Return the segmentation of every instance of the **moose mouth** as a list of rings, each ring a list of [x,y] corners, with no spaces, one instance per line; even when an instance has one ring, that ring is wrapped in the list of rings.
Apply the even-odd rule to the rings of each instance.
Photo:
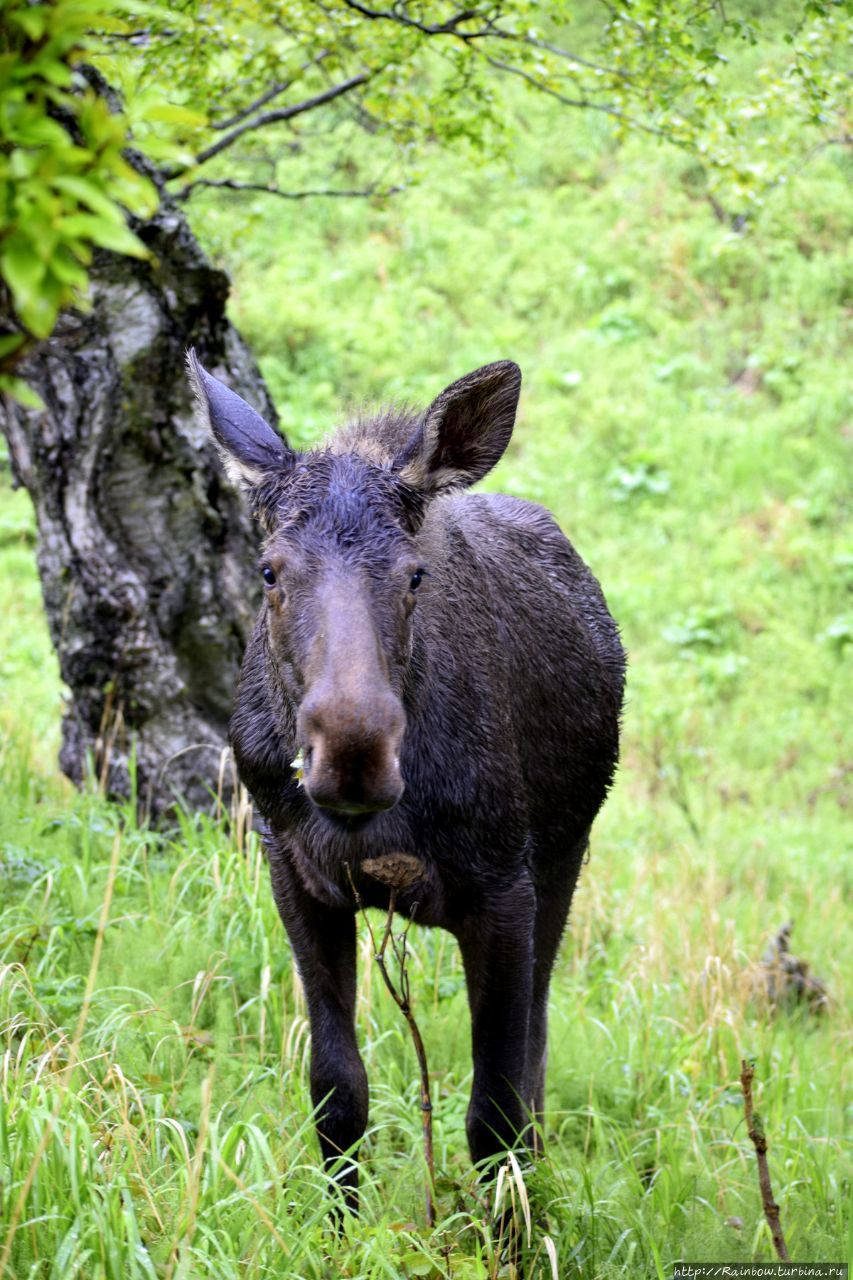
[[[399,796],[395,795],[380,803],[373,800],[348,800],[337,797],[320,799],[313,794],[309,782],[305,790],[314,809],[326,819],[342,829],[357,830],[380,818],[382,814],[390,812],[398,804]]]
[[[382,811],[370,811],[358,813],[348,813],[315,805],[315,811],[322,816],[323,821],[334,830],[343,834],[358,834],[376,822]]]

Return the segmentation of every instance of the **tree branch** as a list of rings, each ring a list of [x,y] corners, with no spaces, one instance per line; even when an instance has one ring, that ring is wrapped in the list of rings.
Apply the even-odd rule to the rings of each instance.
[[[398,10],[379,10],[370,8],[359,0],[344,0],[346,6],[371,20],[384,20],[415,29],[428,36],[441,35],[452,35],[466,42],[494,38],[547,51],[562,59],[576,63],[580,66],[631,82],[632,77],[622,69],[604,67],[570,51],[543,39],[529,35],[519,35],[513,32],[503,30],[489,15],[476,8],[465,9],[444,23],[429,24],[421,22]],[[467,32],[458,29],[464,22],[479,18],[484,24],[479,30]]]
[[[273,184],[247,182],[229,179],[206,179],[200,178],[189,183],[174,197],[179,201],[185,201],[190,198],[194,190],[201,187],[225,189],[235,191],[249,191],[291,200],[300,200],[318,197],[327,198],[362,198],[391,196],[405,190],[404,186],[394,186],[382,189],[375,185],[362,189],[312,189],[297,191],[286,191]]]
[[[255,112],[293,85],[299,76],[296,76],[284,81],[276,82],[260,95],[251,103],[224,120],[212,123],[211,127],[216,131],[220,131],[234,127]],[[311,59],[300,67],[300,76],[313,66],[317,65],[324,59],[329,56],[329,50],[323,50],[316,58]]]
[[[794,168],[779,176],[764,188],[764,192],[768,193],[783,183],[787,182],[796,177],[820,154],[832,147],[839,146],[853,147],[853,133],[846,133],[839,136],[826,138],[812,146],[805,154]]]
[[[505,31],[494,25],[489,33],[498,39],[519,43],[549,52],[562,59],[573,62],[588,69],[601,72],[607,75],[622,79],[628,83],[632,83],[632,76],[627,72],[618,68],[611,68],[598,64],[559,46],[547,41],[530,35],[518,36],[513,33]]]
[[[363,72],[298,103],[257,116],[240,124],[197,155],[192,164],[169,172],[167,176],[170,181],[186,172],[188,168],[200,166],[235,143],[238,139],[248,132],[274,124],[290,120],[300,115],[318,108],[350,92],[368,81],[373,73]]]
[[[140,28],[129,32],[106,31],[98,32],[99,37],[107,42],[111,41],[139,45],[147,45],[151,39],[152,33],[148,28]],[[169,39],[178,34],[177,29],[167,29],[157,32],[157,39]]]
[[[457,29],[465,22],[481,16],[477,9],[465,9],[443,23],[429,24],[421,22],[399,11],[374,10],[357,0],[344,0],[346,6],[371,20],[385,20],[417,30],[426,35],[452,34],[465,41],[485,37],[492,34],[488,26],[483,30],[475,32],[461,32]]]
[[[497,70],[520,77],[538,91],[554,98],[566,106],[591,110],[606,114],[639,131],[671,141],[674,141],[666,131],[651,125],[646,125],[611,106],[585,98],[573,99],[544,84],[531,74],[519,67],[504,63],[488,54],[482,54],[486,61]]]

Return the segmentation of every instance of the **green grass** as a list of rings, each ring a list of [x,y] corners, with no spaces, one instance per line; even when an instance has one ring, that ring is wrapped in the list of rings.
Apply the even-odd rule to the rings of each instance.
[[[432,1236],[422,1231],[416,1068],[407,1034],[371,968],[363,938],[359,1022],[372,1088],[371,1126],[364,1163],[364,1216],[338,1241],[324,1222],[326,1189],[310,1137],[305,1011],[253,837],[240,848],[207,819],[187,819],[173,841],[154,838],[91,796],[28,823],[25,851],[5,862],[6,905],[0,917],[0,1024],[6,1056],[0,1081],[0,1154],[6,1217],[47,1132],[48,1138],[15,1240],[13,1276],[501,1275],[485,1244],[480,1192],[471,1182],[465,1154],[464,1111],[470,1079],[464,988],[456,948],[438,935],[416,934],[413,983],[433,1074],[440,1219]],[[676,1258],[732,1260],[771,1256],[737,1082],[741,1055],[754,1056],[777,1196],[794,1258],[838,1258],[843,1250],[845,1184],[839,1007],[813,1022],[802,1011],[771,1016],[750,987],[751,964],[773,912],[768,883],[789,861],[780,855],[744,869],[737,851],[709,850],[701,860],[689,839],[665,848],[652,830],[628,836],[631,804],[624,790],[615,799],[577,901],[553,997],[547,1160],[526,1177],[536,1220],[530,1254],[539,1250],[538,1275],[549,1275],[542,1237],[550,1235],[564,1275],[653,1275]],[[822,901],[804,884],[787,899],[809,922],[802,932],[835,992],[841,980],[831,930],[842,909],[837,890]],[[77,1048],[72,1048],[105,891],[112,884],[112,901],[88,1016]],[[20,822],[8,821],[4,833],[22,837]]]
[[[198,227],[235,277],[232,311],[254,346],[294,442],[315,440],[353,401],[400,397],[421,403],[478,363],[510,355],[526,373],[519,427],[507,458],[487,484],[547,503],[601,579],[631,655],[622,772],[597,828],[557,970],[552,1002],[546,1160],[524,1175],[534,1211],[527,1274],[551,1276],[547,1235],[562,1278],[666,1276],[673,1262],[772,1258],[737,1081],[742,1056],[755,1057],[758,1103],[769,1136],[771,1171],[791,1254],[797,1261],[842,1260],[849,1252],[850,1167],[844,1107],[850,1041],[843,986],[851,967],[848,751],[853,562],[849,517],[851,410],[844,321],[851,285],[849,159],[828,153],[772,198],[760,225],[740,236],[719,225],[690,182],[686,160],[643,141],[615,151],[597,122],[525,104],[523,136],[506,163],[484,165],[439,153],[427,160],[422,186],[384,205],[198,205]],[[470,1077],[467,1012],[459,957],[450,938],[415,931],[413,989],[433,1073],[439,1177],[437,1229],[423,1230],[416,1063],[405,1031],[362,947],[358,1021],[371,1083],[371,1125],[364,1158],[364,1214],[338,1239],[324,1221],[327,1189],[311,1134],[305,1010],[254,838],[237,841],[208,819],[187,817],[177,832],[156,837],[94,795],[76,796],[55,775],[60,689],[40,609],[27,500],[4,490],[0,502],[0,670],[3,785],[0,806],[0,1217],[8,1224],[30,1174],[5,1275],[17,1277],[494,1277],[512,1274],[485,1225],[482,1191],[470,1180],[463,1129]],[[828,1012],[771,1011],[755,991],[755,967],[776,928],[793,918],[795,947],[829,986]],[[83,999],[108,885],[113,895],[89,1005]]]

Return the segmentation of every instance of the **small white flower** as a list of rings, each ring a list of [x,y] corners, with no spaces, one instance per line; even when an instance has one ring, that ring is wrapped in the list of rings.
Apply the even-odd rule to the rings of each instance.
[[[296,756],[290,763],[290,767],[294,771],[298,784],[303,785],[304,773],[304,752],[300,749]]]

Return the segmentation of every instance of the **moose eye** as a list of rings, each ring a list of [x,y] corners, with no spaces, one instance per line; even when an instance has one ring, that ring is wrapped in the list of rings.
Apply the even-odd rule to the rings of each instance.
[[[262,571],[262,576],[266,586],[271,588],[276,585],[276,576],[273,570],[269,566],[265,566]]]
[[[412,576],[410,580],[409,589],[412,592],[416,591],[422,581],[424,575],[424,571],[418,568]]]

